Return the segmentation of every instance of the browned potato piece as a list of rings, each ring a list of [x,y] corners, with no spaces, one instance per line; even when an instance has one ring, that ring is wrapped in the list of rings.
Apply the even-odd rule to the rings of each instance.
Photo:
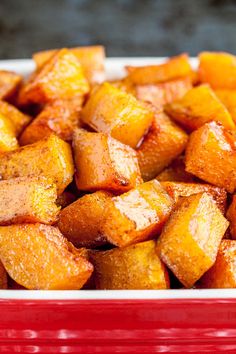
[[[76,96],[87,94],[89,90],[89,85],[83,73],[82,67],[74,54],[67,49],[61,49],[60,51],[56,52],[50,60],[37,72],[30,79],[27,84],[23,86],[20,92],[18,101],[21,106],[32,102],[41,104],[58,99],[66,100]]]
[[[161,259],[172,271],[185,287],[189,288],[193,286],[198,279],[214,264],[220,243],[229,224],[217,207],[211,196],[206,193],[201,193],[186,197],[181,197],[174,210],[166,224],[157,242],[157,250]]]
[[[154,114],[144,103],[137,101],[135,97],[115,87],[108,83],[104,83],[93,91],[81,113],[81,117],[84,123],[88,125],[96,131],[111,134],[112,137],[134,148],[136,147],[140,140],[147,131],[153,119]]]
[[[7,287],[7,274],[5,269],[2,263],[1,262],[0,260],[0,289],[7,289],[8,285]]]
[[[76,200],[76,196],[72,193],[68,191],[64,191],[61,195],[58,196],[56,202],[57,206],[60,206],[58,207],[64,208],[71,204]]]
[[[59,210],[55,203],[57,196],[56,185],[44,177],[20,177],[4,181],[0,181],[0,225],[8,225],[18,223],[33,223],[38,222],[47,224],[51,224],[56,221]]]
[[[32,122],[24,131],[20,138],[20,144],[22,145],[31,144],[35,142],[44,138],[52,133],[54,133],[62,139],[66,141],[72,141],[73,131],[80,125],[80,113],[83,101],[81,96],[77,98],[72,100],[57,100],[47,104],[43,110],[39,114]]]
[[[0,152],[9,151],[14,150],[18,148],[18,142],[16,138],[14,126],[10,120],[7,117],[0,113]]]
[[[165,106],[165,110],[168,115],[173,119],[182,125],[186,130],[191,131],[197,129],[206,123],[212,121],[217,121],[221,123],[225,128],[230,129],[235,129],[235,125],[227,109],[218,98],[212,89],[207,85],[200,85],[202,86],[195,87],[190,90],[181,98]]]
[[[141,145],[137,150],[138,159],[142,177],[146,181],[154,178],[179,155],[182,153],[186,146],[188,139],[187,134],[173,122],[163,113],[161,112],[156,114],[150,129],[148,133],[145,137]]]
[[[230,231],[233,239],[236,239],[236,195],[233,195],[232,201],[230,205],[226,215],[228,220],[230,221]]]
[[[105,81],[105,69],[104,65],[105,55],[105,50],[103,46],[87,46],[82,47],[77,47],[69,49],[77,58],[80,62],[82,66],[85,75],[89,82],[94,83],[99,83]],[[58,50],[52,49],[54,50],[48,50],[39,52],[34,54],[33,58],[38,68],[42,67],[56,52]]]
[[[156,236],[160,231],[171,211],[173,204],[173,200],[156,179],[142,184],[122,195],[117,197],[113,197],[105,211],[105,219],[102,224],[102,234],[107,238],[110,243],[120,247],[125,246],[150,239]]]
[[[93,266],[65,239],[57,228],[51,226],[40,224],[24,224],[20,225],[15,225],[0,227],[0,258],[9,275],[19,284],[28,289],[67,289],[80,289],[89,278],[93,270]]]
[[[236,240],[222,240],[216,260],[214,264],[203,276],[200,281],[200,287],[209,288],[236,288]]]
[[[178,201],[179,197],[186,197],[195,194],[206,192],[210,195],[212,196],[212,197],[223,214],[225,213],[227,197],[227,193],[225,189],[218,187],[213,186],[208,184],[192,183],[173,182],[169,181],[171,182],[161,182],[161,184],[166,190],[176,203]]]
[[[17,109],[17,108],[10,104],[6,102],[2,101],[0,101],[0,114],[7,118],[12,124],[12,128],[16,136],[18,136],[21,132],[29,123],[31,119],[31,117],[23,113]]]
[[[96,251],[91,252],[91,260],[94,265],[94,274],[96,286],[97,289],[109,289],[113,290],[122,289],[135,289],[139,290],[144,289],[169,289],[169,277],[165,266],[159,258],[156,252],[156,242],[152,240],[125,247],[112,249],[112,250],[100,252]]]
[[[74,136],[73,144],[74,150],[74,156],[76,171],[76,184],[79,190],[92,191],[101,190],[108,190],[120,192],[124,192],[130,190],[142,181],[136,152],[129,146],[125,145],[105,134],[101,133],[94,133],[88,132],[82,129],[76,129]]]
[[[211,122],[206,124],[191,134],[186,150],[186,170],[198,177],[214,185],[225,188],[228,192],[233,193],[236,187],[236,136],[231,132],[226,130],[219,124],[215,122]]]
[[[1,154],[0,173],[2,179],[10,179],[16,177],[26,177],[32,175],[39,176],[43,175],[43,176],[51,178],[56,185],[58,194],[62,193],[68,184],[73,180],[74,168],[70,145],[65,142],[52,133],[50,136],[31,145],[25,146],[13,151],[7,152]]]
[[[216,90],[214,91],[217,96],[220,100],[225,106],[229,112],[235,124],[236,122],[236,89],[234,90],[220,89],[222,90]]]
[[[3,99],[8,99],[15,94],[18,89],[20,84],[22,80],[22,76],[10,71],[0,70],[0,99],[5,100]]]
[[[158,181],[169,181],[182,182],[191,183],[195,181],[197,179],[193,175],[187,172],[186,172],[185,168],[184,157],[180,156],[176,159],[166,168],[156,177]]]
[[[60,230],[75,246],[80,247],[85,247],[92,248],[103,245],[107,242],[106,238],[102,235],[101,230],[102,225],[104,220],[105,214],[107,207],[111,201],[111,196],[108,192],[99,191],[92,194],[88,194],[84,196],[68,206],[60,212],[58,226]]]
[[[171,58],[164,63],[159,65],[150,65],[137,67],[131,66],[127,66],[126,68],[128,72],[128,79],[136,85],[142,85],[158,83],[169,81],[177,78],[189,76],[193,73],[188,59],[188,55],[182,54]]]

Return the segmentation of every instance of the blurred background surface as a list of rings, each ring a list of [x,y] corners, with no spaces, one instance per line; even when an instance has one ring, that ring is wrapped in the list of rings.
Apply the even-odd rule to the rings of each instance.
[[[222,50],[236,53],[236,0],[230,0],[99,0],[0,0],[0,59],[30,57],[31,53],[43,49],[70,46],[101,44],[105,44],[108,56],[170,56],[186,50],[193,56],[202,50]]]

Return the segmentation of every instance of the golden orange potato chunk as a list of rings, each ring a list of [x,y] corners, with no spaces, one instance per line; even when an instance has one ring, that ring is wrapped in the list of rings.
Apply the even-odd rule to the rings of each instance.
[[[111,200],[112,195],[104,191],[99,191],[94,193],[86,195],[80,198],[62,210],[59,215],[58,227],[64,236],[77,247],[84,247],[93,248],[107,243],[106,237],[102,234],[101,230],[105,215],[106,210]]]
[[[22,145],[31,144],[35,142],[44,138],[52,133],[54,133],[62,139],[66,141],[72,141],[73,132],[80,124],[80,115],[82,104],[82,100],[83,99],[79,98],[75,100],[57,100],[47,104],[44,108],[39,114],[32,122],[23,132],[20,138],[20,144]]]
[[[0,289],[6,289],[8,288],[7,275],[6,271],[2,263],[1,262],[0,260]]]
[[[47,224],[51,224],[56,222],[59,209],[55,204],[57,196],[56,185],[52,183],[52,181],[43,177],[19,177],[17,178],[13,178],[8,180],[0,181],[0,225],[7,225],[19,223],[33,223],[38,222]]]
[[[117,248],[107,251],[94,251],[90,253],[92,262],[94,265],[94,273],[96,288],[101,289],[117,290],[122,289],[135,289],[139,290],[144,289],[169,289],[169,277],[165,266],[159,258],[156,252],[156,242],[153,240],[121,248]]]
[[[12,129],[15,135],[18,136],[21,132],[29,123],[31,119],[31,117],[24,113],[23,113],[14,106],[4,101],[0,101],[0,114],[7,118],[11,123]]]
[[[157,251],[162,261],[166,264],[186,288],[191,288],[200,277],[214,264],[220,243],[229,224],[217,207],[211,196],[206,193],[201,193],[186,197],[182,197],[177,204],[174,210],[166,224],[157,242]]]
[[[112,199],[105,211],[105,220],[103,220],[101,233],[106,237],[109,242],[117,246],[121,247],[147,240],[155,237],[160,232],[163,225],[167,219],[172,209],[173,203],[172,199],[156,179],[142,184],[120,196],[114,197]]]
[[[10,71],[0,70],[0,99],[3,100],[11,98],[17,91],[22,81],[22,76],[16,73]]]
[[[4,180],[16,177],[26,177],[32,175],[49,177],[56,185],[58,194],[61,194],[73,178],[74,170],[73,160],[70,145],[65,142],[52,133],[50,136],[33,144],[25,146],[13,151],[5,152],[1,154],[0,175]]]
[[[67,49],[61,49],[53,55],[51,59],[37,72],[31,78],[22,88],[19,95],[18,102],[22,105],[30,103],[30,102],[42,104],[51,101],[59,99],[65,100],[70,99],[75,96],[79,96],[88,93],[89,89],[89,85],[83,73],[83,70],[75,55]]]
[[[191,134],[186,150],[186,170],[205,181],[217,186],[225,188],[228,192],[233,193],[236,188],[236,136],[222,127],[221,125],[215,122],[211,122],[206,124]]]
[[[195,87],[190,90],[181,98],[165,106],[165,112],[173,119],[179,123],[187,130],[190,131],[197,129],[206,123],[212,121],[217,121],[221,123],[225,128],[230,129],[235,129],[235,125],[228,111],[222,103],[215,94],[213,90],[207,85],[200,85],[202,86]]]
[[[236,89],[236,57],[228,53],[222,52],[203,52],[198,55],[199,61],[199,67],[198,71],[199,75],[199,78],[201,82],[210,84],[211,87],[215,89]]]
[[[165,181],[170,181],[179,182],[192,183],[196,181],[196,177],[191,174],[187,172],[186,173],[185,167],[184,156],[180,156],[177,158],[155,178],[160,182]]]
[[[4,115],[0,112],[0,152],[9,151],[17,149],[19,145],[18,146],[18,142],[16,138],[15,130],[14,126],[10,120]]]
[[[203,276],[200,281],[200,286],[207,288],[236,288],[236,240],[222,240],[216,260],[214,264]]]
[[[106,133],[123,143],[135,148],[143,136],[147,131],[153,119],[154,113],[144,104],[138,101],[130,94],[124,92],[108,83],[104,83],[93,91],[81,113],[82,121],[96,131]]]
[[[227,215],[226,213],[227,218],[230,222],[230,232],[233,239],[236,239],[236,195],[233,195],[231,204],[230,205],[227,211]]]
[[[102,83],[105,79],[105,69],[104,65],[105,57],[105,50],[103,46],[85,46],[83,47],[77,47],[69,49],[78,59],[83,69],[85,75],[87,79],[90,83]],[[54,49],[38,52],[32,55],[35,62],[38,69],[42,67],[58,50]]]
[[[82,129],[76,129],[74,136],[73,144],[74,152],[74,158],[76,170],[76,184],[79,190],[92,191],[101,190],[108,190],[120,192],[124,192],[130,190],[142,181],[136,152],[130,147],[118,141],[103,133],[98,133],[88,132]]]
[[[89,278],[93,270],[93,266],[80,254],[76,248],[65,239],[57,228],[51,226],[40,224],[22,224],[22,225],[0,226],[0,258],[5,268],[13,280],[28,289],[47,289],[51,290],[62,289],[80,289]]]
[[[164,105],[171,102],[176,99],[178,99],[185,95],[187,91],[192,88],[191,78],[188,75],[187,77],[173,80],[162,83],[142,85],[135,85],[135,91],[136,98],[142,101],[148,102],[152,103],[155,107],[160,108]]]
[[[218,187],[207,184],[193,183],[187,183],[179,182],[167,181],[165,182],[161,182],[161,184],[166,190],[175,202],[177,202],[180,196],[181,197],[186,197],[191,195],[205,192],[212,196],[212,197],[216,204],[223,214],[224,214],[226,208],[227,194],[226,190],[223,188]]]
[[[215,93],[220,100],[225,106],[229,112],[235,124],[236,122],[236,88],[235,90],[221,89],[217,89],[219,90],[215,90]]]
[[[169,117],[162,112],[156,113],[153,122],[149,131],[142,142],[140,146],[137,150],[137,154],[142,177],[145,181],[150,180],[154,178],[179,155],[183,152],[187,144],[188,138],[187,134],[179,127],[175,123],[171,121]]]
[[[142,85],[159,83],[176,79],[181,77],[190,76],[192,71],[189,61],[188,54],[182,54],[175,57],[170,58],[169,60],[162,64],[158,65],[150,65],[137,67],[131,66],[127,66],[128,76],[129,80],[136,85]]]

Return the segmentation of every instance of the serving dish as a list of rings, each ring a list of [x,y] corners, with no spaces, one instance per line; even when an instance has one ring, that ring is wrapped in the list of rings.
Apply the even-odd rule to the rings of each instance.
[[[232,289],[227,290],[194,290],[120,291],[48,291],[0,290],[0,352],[7,353],[21,352],[26,353],[153,353],[157,352],[180,353],[197,353],[206,352],[211,353],[236,352],[236,290]],[[124,65],[142,65],[162,62],[165,58],[111,58],[106,60],[106,71],[108,79],[122,78]],[[32,60],[10,60],[0,62],[0,69],[11,70],[27,75],[35,68]],[[196,66],[196,60],[192,58],[192,65]]]

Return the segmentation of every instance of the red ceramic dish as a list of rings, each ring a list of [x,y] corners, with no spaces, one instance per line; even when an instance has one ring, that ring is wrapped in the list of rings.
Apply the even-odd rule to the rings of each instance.
[[[0,290],[0,353],[127,353],[236,353],[236,289],[221,290],[168,290],[146,291],[44,291]],[[142,65],[149,63],[159,63],[162,59],[132,59],[107,59],[107,75],[109,79],[119,78],[123,73],[123,66],[127,64]],[[18,61],[0,61],[0,68],[26,74],[34,68],[31,60],[22,60]]]

